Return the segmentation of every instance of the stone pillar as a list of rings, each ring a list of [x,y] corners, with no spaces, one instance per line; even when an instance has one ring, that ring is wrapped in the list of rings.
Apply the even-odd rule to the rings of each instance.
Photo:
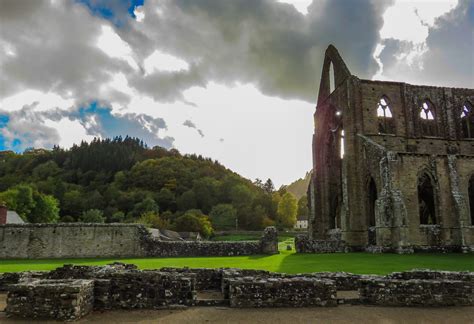
[[[265,228],[265,229],[262,236],[260,240],[261,248],[261,252],[264,254],[277,254],[279,253],[278,248],[278,233],[277,229],[273,226],[272,226]]]
[[[7,222],[7,213],[8,209],[7,208],[4,204],[0,204],[0,225],[6,224]]]

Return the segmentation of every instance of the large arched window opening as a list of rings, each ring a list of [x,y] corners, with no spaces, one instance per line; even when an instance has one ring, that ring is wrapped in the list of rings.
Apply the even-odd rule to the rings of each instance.
[[[474,114],[472,106],[469,102],[466,102],[463,106],[462,108],[460,117],[461,117],[462,130],[462,134],[463,138],[474,138]]]
[[[419,208],[420,224],[432,225],[437,224],[436,210],[435,205],[435,191],[432,179],[428,173],[424,172],[418,179],[418,196]]]
[[[376,220],[375,214],[377,195],[377,190],[375,182],[371,176],[368,186],[368,218],[367,222],[368,226],[368,241],[369,245],[376,245],[376,230],[375,232]]]
[[[436,116],[434,106],[429,100],[425,100],[419,109],[420,124],[421,134],[424,136],[437,136]]]
[[[468,190],[469,199],[470,215],[470,219],[471,225],[474,225],[474,175],[472,175],[469,181]]]
[[[392,112],[389,102],[388,98],[386,96],[382,96],[378,103],[377,109],[378,127],[378,132],[381,134],[395,134]]]

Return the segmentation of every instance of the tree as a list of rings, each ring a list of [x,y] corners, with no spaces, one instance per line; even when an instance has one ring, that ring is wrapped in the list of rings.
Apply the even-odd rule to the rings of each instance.
[[[220,230],[226,230],[235,229],[236,225],[237,216],[237,212],[235,208],[230,204],[219,204],[214,206],[210,212],[209,217],[211,221],[214,228]]]
[[[269,177],[265,183],[264,185],[263,183],[263,188],[266,193],[271,194],[273,193],[275,189],[274,190],[274,185],[271,179]]]
[[[178,210],[185,211],[191,209],[195,209],[197,206],[196,198],[195,193],[191,190],[189,190],[185,192],[177,199],[177,202]]]
[[[35,202],[35,206],[30,214],[27,218],[30,223],[57,223],[59,219],[59,203],[57,199],[50,195],[45,195],[35,191],[34,196]]]
[[[137,222],[153,228],[160,229],[165,229],[169,228],[169,222],[166,221],[161,218],[158,213],[152,212],[145,212],[145,213],[141,215]]]
[[[309,215],[309,211],[307,197],[308,196],[304,195],[298,201],[298,207],[297,216],[307,216]]]
[[[159,207],[158,205],[153,198],[147,196],[144,200],[136,204],[135,205],[132,211],[129,213],[128,217],[131,218],[137,218],[141,216],[143,214],[147,212],[153,212],[158,214],[159,212]]]
[[[284,228],[292,228],[296,223],[296,216],[298,207],[296,198],[290,193],[285,193],[279,202],[277,211],[278,219],[277,219],[279,227]]]
[[[92,209],[82,213],[79,219],[81,222],[86,223],[103,223],[105,222],[105,218],[102,211],[96,209]]]
[[[171,210],[169,209],[175,210],[176,206],[176,201],[174,193],[169,189],[165,187],[161,189],[156,198],[158,204],[163,211],[166,210]]]
[[[4,192],[0,194],[0,200],[6,203],[9,209],[16,211],[22,218],[22,219],[27,220],[32,211],[35,206],[35,202],[33,196],[33,189],[30,185],[24,184],[19,184]]]
[[[203,215],[199,210],[189,210],[183,215],[177,218],[174,224],[174,228],[176,231],[187,232],[198,232],[202,235],[207,238],[211,236],[213,232],[212,225],[207,216]]]
[[[213,178],[207,177],[203,177],[205,178],[198,179],[194,181],[193,190],[196,198],[197,206],[200,209],[205,213],[209,213],[212,207],[218,202],[218,198],[219,182]]]

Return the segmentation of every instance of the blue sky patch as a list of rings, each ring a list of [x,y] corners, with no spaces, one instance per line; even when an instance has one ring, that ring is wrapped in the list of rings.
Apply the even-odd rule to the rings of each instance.
[[[131,16],[134,20],[136,17],[134,13],[135,8],[143,5],[145,0],[118,0],[114,1],[106,0],[74,0],[78,3],[85,5],[90,11],[93,15],[101,17],[110,21],[118,27],[123,26],[126,22],[127,16]]]

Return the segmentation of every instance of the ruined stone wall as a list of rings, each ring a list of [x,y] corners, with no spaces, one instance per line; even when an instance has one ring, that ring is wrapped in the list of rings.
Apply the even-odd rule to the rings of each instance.
[[[229,280],[229,295],[231,307],[241,308],[258,307],[299,307],[320,306],[333,307],[337,306],[337,298],[336,288],[333,282],[329,280],[318,279],[307,277],[270,279],[256,279],[252,277],[243,277]]]
[[[14,276],[0,275],[0,283],[5,280],[9,282],[6,312],[8,316],[19,316],[27,318],[49,318],[65,320],[75,319],[90,312],[92,308],[96,310],[113,309],[150,309],[192,306],[224,305],[237,308],[250,307],[289,307],[334,306],[345,303],[387,306],[474,306],[474,273],[427,270],[416,270],[395,273],[385,276],[363,275],[341,272],[326,272],[299,274],[288,274],[249,269],[164,268],[156,270],[137,270],[135,265],[115,263],[104,266],[79,266],[67,265],[52,271],[40,274],[19,273]],[[199,299],[199,294],[206,290],[218,291],[220,286],[222,297]],[[351,291],[351,297],[337,296],[337,291]]]
[[[321,85],[315,117],[315,133],[313,137],[313,170],[315,174],[309,189],[311,214],[315,216],[310,228],[310,238],[317,240],[330,240],[329,231],[333,228],[329,220],[336,214],[339,219],[335,226],[341,229],[342,239],[350,249],[364,249],[381,252],[395,251],[401,253],[417,251],[474,251],[474,228],[470,216],[468,190],[469,180],[474,173],[474,139],[463,139],[461,116],[462,108],[466,102],[474,103],[474,89],[436,87],[412,85],[404,83],[363,80],[351,75],[338,53],[330,46],[326,52],[325,61],[333,61],[337,79],[342,80],[331,94],[326,86],[328,75],[324,67],[321,79]],[[435,225],[420,225],[417,186],[420,173],[427,169],[435,180],[437,221]],[[392,117],[389,121],[393,127],[386,133],[380,133],[377,112],[377,107],[382,97],[387,101]],[[435,117],[430,127],[432,134],[422,133],[424,122],[420,117],[420,109],[424,102],[428,102]],[[375,226],[370,226],[371,204],[369,198],[369,184],[372,178],[376,185],[377,197],[375,204]],[[344,128],[344,159],[338,160],[340,139],[337,128]],[[321,242],[314,241],[314,251],[326,251],[325,245]],[[328,246],[336,244],[328,242]]]
[[[86,315],[92,311],[93,307],[94,293],[94,280],[39,280],[30,282],[21,283],[10,286],[7,301],[7,306],[5,310],[8,315],[30,319],[54,319],[66,321],[76,320]]]
[[[270,227],[265,229],[259,241],[218,242],[208,241],[161,241],[153,237],[144,226],[135,224],[9,224],[0,226],[0,259],[23,258],[72,258],[95,257],[164,257],[187,256],[229,256],[263,254],[273,254],[278,253],[278,236],[276,228]]]
[[[320,240],[312,239],[304,235],[298,235],[295,239],[295,248],[297,253],[327,253],[346,252],[346,245],[344,241],[340,240]]]
[[[384,279],[379,279],[363,280],[361,289],[359,290],[361,303],[365,304],[385,306],[402,306],[433,307],[472,305],[474,304],[474,285],[465,281],[447,280],[431,280],[415,279],[407,280],[382,278]]]

